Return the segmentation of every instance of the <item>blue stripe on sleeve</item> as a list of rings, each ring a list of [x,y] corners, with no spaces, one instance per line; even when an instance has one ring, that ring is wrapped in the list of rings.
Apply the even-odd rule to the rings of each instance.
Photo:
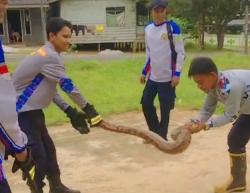
[[[6,146],[10,149],[16,153],[20,153],[24,151],[26,149],[26,145],[23,147],[19,146],[16,144],[14,142],[8,134],[2,124],[0,122],[0,139],[4,144]]]

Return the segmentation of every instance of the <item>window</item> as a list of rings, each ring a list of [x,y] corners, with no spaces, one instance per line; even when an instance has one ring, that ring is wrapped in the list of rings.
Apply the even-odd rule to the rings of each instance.
[[[146,5],[142,3],[138,3],[136,4],[137,16],[137,26],[146,26],[149,22],[149,17],[150,19],[149,14],[150,16],[149,12],[149,9],[145,6]]]
[[[25,31],[26,36],[27,35],[31,35],[31,23],[30,14],[30,10],[29,9],[25,9],[24,12],[24,17]]]
[[[3,23],[0,23],[0,35],[4,35],[5,34],[4,31],[4,27]]]
[[[106,8],[106,18],[107,26],[110,27],[120,27],[125,26],[125,7],[110,7]]]

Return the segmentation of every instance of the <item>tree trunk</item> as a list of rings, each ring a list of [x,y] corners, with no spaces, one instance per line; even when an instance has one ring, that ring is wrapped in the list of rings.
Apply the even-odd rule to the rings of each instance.
[[[206,49],[205,48],[205,32],[204,34],[205,30],[205,17],[204,13],[201,13],[199,17],[198,26],[199,41],[199,45],[202,50]]]
[[[225,30],[225,26],[217,26],[217,35],[216,33],[217,37],[217,49],[221,49],[219,50],[223,49],[224,45]]]

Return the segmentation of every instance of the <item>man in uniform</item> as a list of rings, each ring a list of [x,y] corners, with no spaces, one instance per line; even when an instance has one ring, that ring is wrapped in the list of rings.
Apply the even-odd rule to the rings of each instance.
[[[85,121],[86,118],[92,127],[94,126],[102,120],[101,116],[97,113],[93,105],[90,105],[74,85],[71,79],[66,76],[64,63],[59,53],[66,51],[69,48],[72,31],[72,27],[71,23],[61,18],[52,18],[47,25],[47,30],[48,42],[36,52],[24,59],[19,66],[13,76],[14,85],[18,93],[17,107],[19,123],[21,128],[28,136],[28,143],[31,149],[31,153],[36,163],[36,172],[35,181],[36,185],[41,193],[44,185],[44,177],[47,176],[50,188],[50,193],[78,193],[81,191],[72,190],[67,187],[61,182],[59,166],[58,165],[55,146],[47,130],[43,109],[47,107],[52,101],[56,102],[65,112],[70,119],[71,119],[72,125],[82,133],[88,133],[89,131],[88,125]],[[57,85],[82,109],[84,113],[80,113],[64,102],[56,90]],[[32,193],[37,193],[32,186],[33,185],[28,182]]]
[[[34,167],[32,159],[28,152],[26,147],[27,143],[27,138],[25,134],[20,129],[17,121],[16,104],[16,92],[13,86],[9,73],[8,68],[5,62],[4,52],[2,46],[2,42],[0,42],[0,193],[11,193],[11,191],[8,183],[6,177],[3,167],[4,155],[7,148],[15,158],[13,170],[14,171],[21,168],[27,177],[33,180],[28,174]],[[4,19],[5,13],[8,6],[8,0],[0,0],[0,22],[2,23]]]
[[[227,193],[245,191],[246,187],[246,171],[247,167],[246,156],[246,144],[248,143],[250,136],[250,70],[231,70],[219,72],[214,62],[209,58],[204,57],[194,58],[191,64],[188,75],[196,82],[199,88],[207,94],[207,96],[204,105],[201,109],[199,116],[187,124],[187,128],[194,130],[198,132],[201,130],[207,130],[222,126],[229,123],[234,123],[228,135],[229,156],[231,160],[231,177],[229,181],[223,185],[215,187],[214,193]],[[225,107],[225,111],[223,115],[215,117],[212,116],[216,109],[218,102],[221,102]]]
[[[163,139],[167,140],[168,127],[169,123],[170,111],[174,108],[175,98],[175,89],[179,83],[185,55],[184,46],[182,41],[180,28],[174,21],[166,20],[168,2],[164,0],[153,0],[150,7],[152,11],[153,23],[149,24],[145,29],[146,55],[146,64],[142,71],[142,74],[140,78],[141,83],[146,85],[144,89],[141,102],[144,115],[148,126],[150,130],[160,135]],[[157,94],[158,94],[160,105],[160,121],[158,118],[154,104],[154,101]]]

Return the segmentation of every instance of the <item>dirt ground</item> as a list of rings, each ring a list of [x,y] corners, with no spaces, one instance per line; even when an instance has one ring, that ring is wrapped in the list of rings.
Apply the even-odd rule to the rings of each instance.
[[[151,145],[145,145],[140,138],[123,134],[114,133],[97,128],[93,128],[91,133],[87,135],[81,135],[72,129],[70,125],[49,128],[50,133],[56,144],[59,163],[61,169],[63,182],[73,188],[80,189],[82,193],[213,193],[213,189],[214,185],[225,181],[229,175],[229,161],[227,151],[226,140],[229,126],[206,132],[202,132],[193,136],[191,145],[184,153],[176,155],[170,155],[163,153]],[[141,112],[131,112],[109,117],[106,119],[117,124],[145,129],[147,129]],[[29,193],[27,188],[20,178],[20,175],[14,175],[10,174],[10,163],[6,163],[6,168],[9,181],[14,193]],[[172,114],[171,118],[170,129],[182,124],[198,112],[177,109]],[[250,172],[248,172],[248,183],[250,180]],[[44,193],[49,191],[47,186]],[[248,192],[250,193],[250,186]]]

